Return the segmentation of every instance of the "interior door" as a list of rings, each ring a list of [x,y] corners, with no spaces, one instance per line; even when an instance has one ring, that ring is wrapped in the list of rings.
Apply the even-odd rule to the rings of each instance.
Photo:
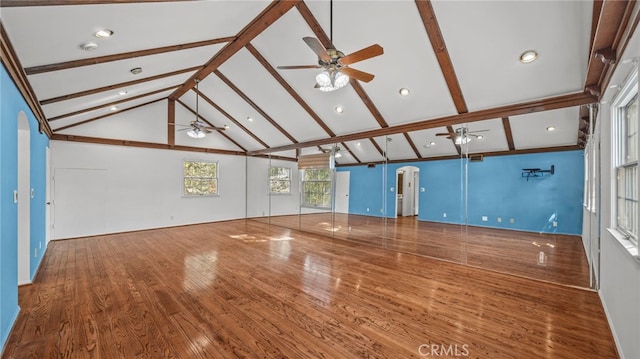
[[[349,193],[350,171],[340,171],[336,173],[336,185],[335,208],[335,213],[349,213]]]

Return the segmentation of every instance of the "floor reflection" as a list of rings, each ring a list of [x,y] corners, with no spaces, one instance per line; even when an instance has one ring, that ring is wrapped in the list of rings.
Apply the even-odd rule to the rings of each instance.
[[[330,226],[325,214],[316,215],[308,214],[299,216],[277,216],[270,219],[271,225],[279,226],[327,235],[336,239],[341,239],[384,248],[395,251],[426,256],[468,265],[551,282],[589,288],[589,269],[581,238],[577,236],[525,232],[419,221],[414,217],[402,217],[395,219],[388,219],[366,216],[339,214],[334,215],[334,227]]]

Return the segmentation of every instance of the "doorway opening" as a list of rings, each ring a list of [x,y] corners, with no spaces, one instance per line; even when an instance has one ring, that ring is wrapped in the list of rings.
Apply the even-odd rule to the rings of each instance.
[[[400,217],[417,216],[419,212],[419,168],[414,166],[405,166],[397,169],[396,172],[396,186],[397,190],[396,195],[396,208],[395,212],[396,218]]]

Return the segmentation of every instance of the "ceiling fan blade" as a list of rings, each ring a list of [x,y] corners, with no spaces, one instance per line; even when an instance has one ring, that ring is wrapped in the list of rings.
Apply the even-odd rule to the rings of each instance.
[[[383,48],[377,44],[372,45],[340,58],[339,62],[344,65],[349,65],[361,61],[374,57],[378,56],[383,54]]]
[[[439,136],[450,136],[455,134],[449,133],[437,133],[434,135]]]
[[[347,67],[345,68],[340,69],[340,72],[352,78],[365,82],[369,82],[374,79],[374,75],[369,73]]]
[[[330,62],[331,60],[330,56],[327,54],[327,50],[325,48],[319,40],[313,37],[304,37],[303,40],[316,54],[320,59],[326,62]]]
[[[322,68],[321,66],[317,65],[295,65],[293,66],[277,66],[277,69],[311,69]]]
[[[491,130],[486,129],[484,130],[468,131],[467,132],[468,134],[472,134],[482,132],[487,132]]]

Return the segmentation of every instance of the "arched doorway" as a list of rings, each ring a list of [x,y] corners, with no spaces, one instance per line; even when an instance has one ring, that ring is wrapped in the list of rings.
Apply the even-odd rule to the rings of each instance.
[[[28,119],[24,111],[20,111],[17,117],[18,125],[18,142],[18,197],[18,258],[18,285],[27,284],[31,282],[30,273],[30,203],[31,195],[30,172],[30,129]]]
[[[400,216],[404,217],[409,216],[417,216],[419,211],[419,168],[414,166],[406,166],[396,169],[396,208],[395,213],[397,217]]]

